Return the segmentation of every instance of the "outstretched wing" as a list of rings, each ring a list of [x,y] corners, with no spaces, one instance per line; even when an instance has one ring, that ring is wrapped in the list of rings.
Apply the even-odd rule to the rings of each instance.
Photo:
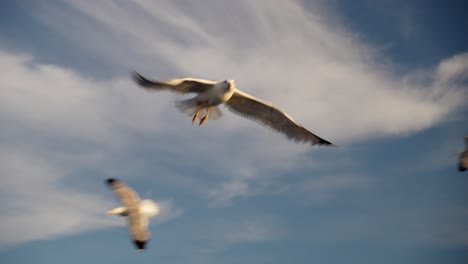
[[[127,210],[128,226],[130,235],[138,249],[142,250],[150,237],[149,232],[147,228],[148,223],[147,217],[140,213],[139,209],[139,205],[140,199],[134,190],[124,185],[121,181],[112,178],[107,180],[107,183],[114,193],[119,199],[121,203]]]
[[[179,78],[166,80],[162,81],[150,80],[144,77],[135,71],[133,71],[132,76],[135,82],[140,86],[148,90],[159,91],[164,90],[168,90],[179,94],[194,93],[200,93],[208,90],[213,87],[216,82],[214,81],[200,79],[190,78]]]
[[[258,122],[265,126],[284,134],[291,140],[298,142],[304,142],[313,145],[333,145],[333,144],[321,138],[307,130],[295,121],[283,111],[277,108],[269,102],[265,102],[246,93],[236,90],[230,99],[225,103],[226,107],[233,112]]]
[[[137,193],[132,189],[128,187],[122,182],[118,180],[111,178],[106,181],[108,185],[120,201],[123,207],[135,207],[137,206],[140,199]]]

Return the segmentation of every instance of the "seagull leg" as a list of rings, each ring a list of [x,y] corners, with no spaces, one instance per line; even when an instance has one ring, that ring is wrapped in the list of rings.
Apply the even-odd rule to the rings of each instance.
[[[210,109],[211,109],[211,107],[207,107],[206,114],[203,118],[200,119],[200,121],[199,125],[202,125],[208,117]]]
[[[193,125],[198,115],[200,109],[200,105],[197,101],[196,109],[195,113],[192,119],[192,123]]]

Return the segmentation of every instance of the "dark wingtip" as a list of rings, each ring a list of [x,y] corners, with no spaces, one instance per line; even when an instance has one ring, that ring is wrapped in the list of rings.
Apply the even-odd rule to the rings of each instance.
[[[336,147],[338,146],[330,142],[324,140],[324,141],[319,143],[320,145],[330,147]]]
[[[135,240],[134,242],[137,249],[141,251],[145,250],[146,248],[147,241],[139,241]]]
[[[319,138],[319,142],[315,144],[312,145],[325,146],[332,147],[336,147],[338,146],[321,138]]]
[[[130,70],[132,78],[137,84],[141,85],[146,79],[147,82],[147,79],[145,78],[133,69]]]
[[[150,86],[154,84],[154,82],[144,77],[140,74],[134,70],[132,69],[130,70],[132,77],[132,78],[137,84],[141,86],[146,87]]]
[[[117,181],[116,179],[112,178],[108,178],[106,181],[107,184],[111,184]]]
[[[136,77],[139,76],[141,76],[137,71],[132,68],[129,70],[129,73],[134,81],[136,81]]]

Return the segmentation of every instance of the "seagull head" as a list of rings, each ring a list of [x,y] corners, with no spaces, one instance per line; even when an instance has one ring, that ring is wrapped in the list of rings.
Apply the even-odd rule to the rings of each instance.
[[[222,87],[226,90],[224,91],[228,91],[232,89],[233,87],[234,89],[235,84],[234,80],[225,80],[220,83],[222,83]]]

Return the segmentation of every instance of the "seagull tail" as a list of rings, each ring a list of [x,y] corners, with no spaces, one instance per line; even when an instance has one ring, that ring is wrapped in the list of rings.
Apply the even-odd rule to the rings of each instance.
[[[219,119],[222,115],[222,113],[218,106],[214,106],[216,107],[211,107],[209,114],[209,119],[214,120]]]
[[[191,98],[193,99],[190,99],[178,101],[175,102],[176,106],[177,109],[181,112],[186,114],[190,116],[194,115],[196,110],[197,104],[197,102],[195,98]]]
[[[197,108],[197,100],[194,98],[191,99],[183,100],[175,102],[176,106],[177,109],[181,112],[186,114],[190,116],[194,115]],[[208,118],[212,120],[215,120],[221,117],[222,113],[218,106],[212,106],[210,109],[209,113]],[[200,118],[206,115],[207,108],[202,108],[204,109],[199,109],[199,118]]]

